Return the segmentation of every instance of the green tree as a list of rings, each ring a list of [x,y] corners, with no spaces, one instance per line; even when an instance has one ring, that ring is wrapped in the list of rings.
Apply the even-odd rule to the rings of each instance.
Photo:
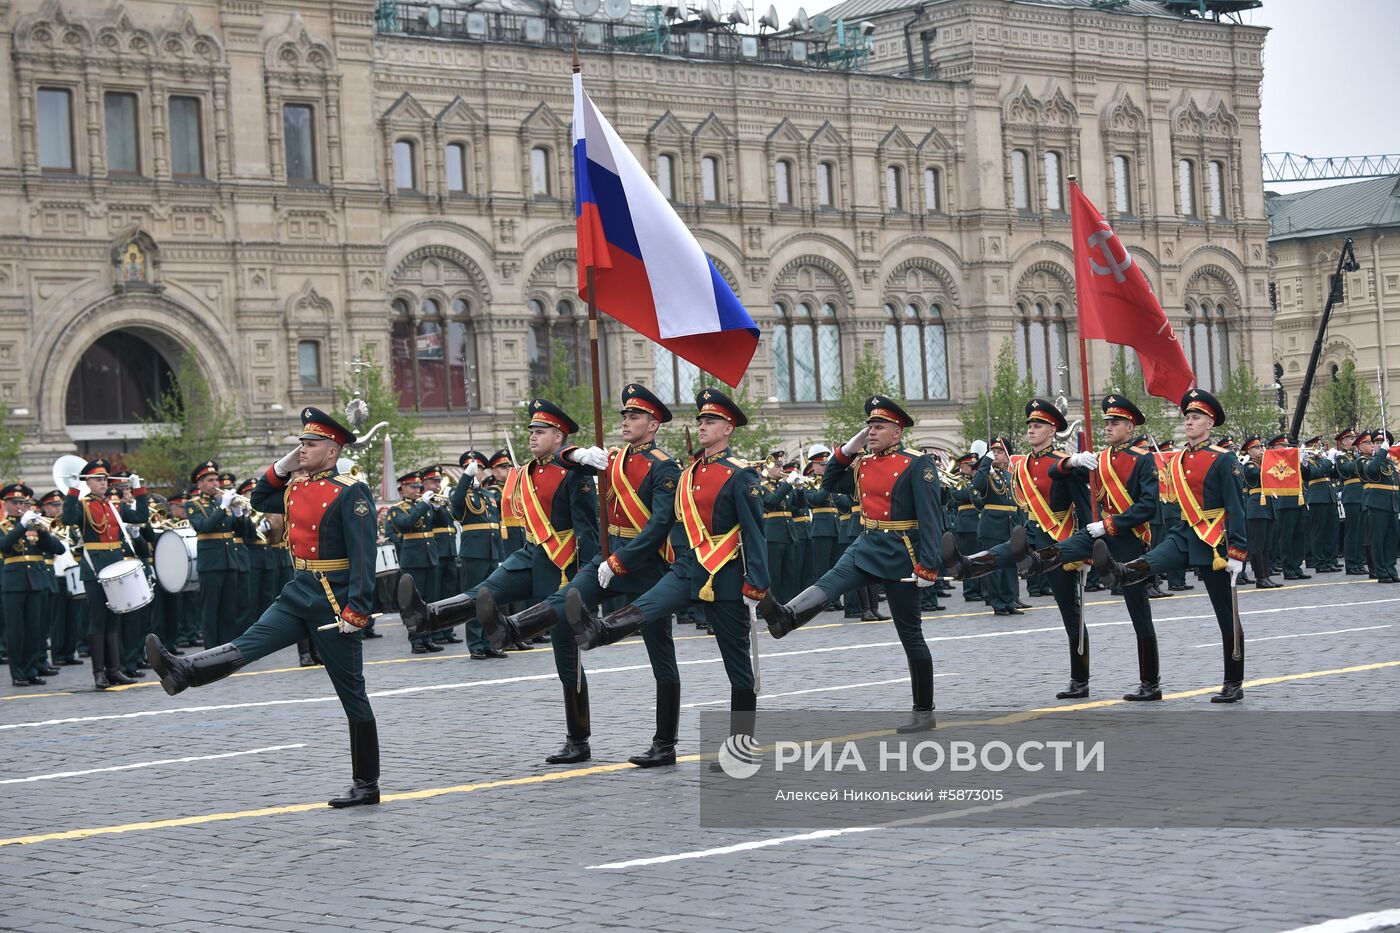
[[[595,438],[592,381],[578,381],[575,375],[573,361],[564,342],[556,339],[551,347],[549,368],[543,380],[532,383],[532,395],[556,403],[580,425],[580,431],[569,439],[570,443],[585,446],[593,446]],[[528,458],[529,420],[528,399],[522,399],[519,416],[509,431],[517,456],[523,460]],[[617,400],[603,398],[605,444],[609,427],[616,423],[607,419],[609,412],[616,413]]]
[[[1012,343],[1009,338],[1003,341],[991,379],[990,394],[984,387],[970,405],[965,406],[960,416],[963,430],[965,448],[975,439],[988,440],[991,436],[1004,434],[1015,442],[1024,435],[1026,401],[1038,393],[1030,375],[1019,373]]]
[[[1359,375],[1353,360],[1344,360],[1335,378],[1314,380],[1322,385],[1315,384],[1306,418],[1309,434],[1321,434],[1329,445],[1336,433],[1345,428],[1363,428],[1379,426],[1381,422],[1380,404],[1371,381]]]
[[[20,455],[24,437],[21,431],[8,423],[10,411],[8,407],[0,406],[0,477],[9,477],[16,476],[19,469]]]
[[[1147,393],[1141,371],[1134,367],[1129,368],[1127,353],[1121,348],[1115,348],[1111,356],[1110,372],[1103,388],[1104,394],[1113,393],[1124,395],[1138,407],[1146,419],[1142,431],[1159,443],[1172,439],[1179,420],[1177,407]],[[1096,410],[1095,423],[1101,427],[1101,420]],[[1095,442],[1102,443],[1102,435]]]
[[[171,387],[161,398],[152,400],[151,415],[143,420],[145,435],[138,449],[124,457],[126,465],[144,478],[152,488],[169,491],[182,490],[187,486],[190,472],[196,464],[207,459],[219,459],[222,468],[241,473],[246,469],[247,435],[243,421],[233,401],[216,396],[189,355],[181,359]],[[233,451],[245,452],[239,460]]]
[[[865,403],[872,395],[881,394],[894,398],[894,390],[885,373],[882,359],[871,351],[865,351],[857,358],[851,380],[843,383],[841,395],[827,404],[825,425],[826,443],[833,448],[844,443],[863,428],[866,422]]]
[[[1258,381],[1251,366],[1242,359],[1230,374],[1225,390],[1216,393],[1226,413],[1225,429],[1235,435],[1238,443],[1251,434],[1259,434],[1267,442],[1270,436],[1278,432],[1280,414],[1270,391]]]
[[[369,410],[369,423],[360,430],[366,433],[375,423],[388,422],[375,435],[368,447],[354,456],[370,488],[377,493],[380,487],[383,458],[383,438],[391,438],[395,473],[401,474],[437,461],[441,455],[438,443],[419,434],[422,428],[421,417],[413,409],[401,410],[399,393],[393,387],[382,366],[373,361],[370,348],[362,348],[360,358],[371,361],[359,375],[361,395]],[[354,396],[356,386],[348,385],[337,388],[337,397],[342,410]]]

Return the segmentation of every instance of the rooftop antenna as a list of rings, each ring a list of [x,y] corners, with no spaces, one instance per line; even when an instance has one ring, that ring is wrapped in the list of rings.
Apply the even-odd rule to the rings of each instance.
[[[780,23],[775,5],[770,5],[768,9],[759,20],[760,32],[767,28],[775,31],[780,28]]]

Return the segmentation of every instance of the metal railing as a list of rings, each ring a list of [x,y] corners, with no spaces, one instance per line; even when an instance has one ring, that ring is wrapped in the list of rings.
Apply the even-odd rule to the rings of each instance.
[[[861,68],[870,57],[870,40],[853,29],[825,34],[754,34],[737,32],[732,26],[691,20],[668,23],[658,7],[635,7],[625,19],[580,19],[563,16],[471,9],[426,2],[380,1],[375,12],[375,28],[379,34],[473,42],[527,43],[568,50],[577,38],[580,51],[595,49],[637,52],[693,59],[770,64],[849,71]]]

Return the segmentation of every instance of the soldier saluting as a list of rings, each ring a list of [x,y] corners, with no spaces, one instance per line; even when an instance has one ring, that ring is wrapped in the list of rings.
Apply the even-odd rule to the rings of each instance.
[[[1180,399],[1187,445],[1170,466],[1181,510],[1181,521],[1166,530],[1162,540],[1141,557],[1124,564],[1114,559],[1103,540],[1094,543],[1093,565],[1107,585],[1127,588],[1140,584],[1155,574],[1196,569],[1205,585],[1221,631],[1224,660],[1224,676],[1221,692],[1211,698],[1214,703],[1234,703],[1243,698],[1243,633],[1238,618],[1234,577],[1241,571],[1248,551],[1247,520],[1240,489],[1238,460],[1225,449],[1211,444],[1211,429],[1225,422],[1225,411],[1217,399],[1204,389],[1192,388]]]
[[[864,534],[851,544],[832,570],[785,605],[768,596],[757,607],[775,639],[801,627],[854,587],[882,583],[911,674],[914,717],[897,731],[907,733],[934,729],[932,656],[922,635],[919,590],[937,583],[940,563],[935,546],[942,532],[939,473],[931,457],[902,446],[903,431],[914,424],[913,419],[892,399],[878,394],[865,402],[866,426],[836,452],[822,477],[822,487],[833,490],[847,471],[853,471],[861,499]],[[871,453],[862,454],[868,440]]]
[[[203,686],[228,676],[247,664],[303,639],[312,639],[349,720],[353,783],[345,795],[328,801],[333,808],[379,803],[379,747],[376,722],[364,686],[360,631],[370,621],[375,589],[376,510],[369,486],[335,469],[342,448],[356,439],[353,433],[320,410],[310,407],[302,410],[301,444],[271,466],[256,484],[251,505],[267,514],[285,514],[295,574],[273,603],[249,629],[229,643],[183,657],[171,656],[154,633],[146,637],[146,655],[167,693],[173,696],[192,686]],[[288,483],[295,470],[305,471],[307,479]],[[320,631],[321,624],[335,622],[335,631]]]

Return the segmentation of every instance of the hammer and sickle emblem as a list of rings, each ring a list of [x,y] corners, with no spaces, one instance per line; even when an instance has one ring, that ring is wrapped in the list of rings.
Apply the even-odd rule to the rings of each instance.
[[[1125,281],[1124,273],[1132,264],[1132,260],[1125,248],[1121,259],[1116,257],[1110,244],[1116,239],[1111,227],[1105,222],[1100,229],[1088,237],[1087,242],[1090,252],[1089,262],[1093,273],[1097,275],[1113,275],[1115,282],[1121,283]],[[1108,265],[1103,267],[1094,259],[1094,252],[1097,248],[1102,253]]]

